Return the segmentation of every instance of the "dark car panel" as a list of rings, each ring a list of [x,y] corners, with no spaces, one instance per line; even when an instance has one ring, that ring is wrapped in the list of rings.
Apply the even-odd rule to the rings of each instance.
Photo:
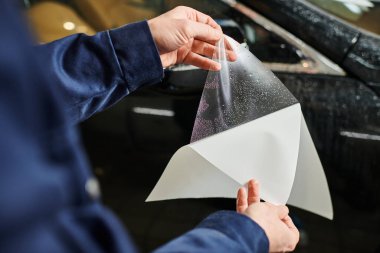
[[[287,30],[298,37],[319,50],[325,55],[329,56],[329,58],[338,63],[341,63],[352,46],[356,42],[359,35],[359,31],[338,21],[332,15],[327,15],[310,4],[303,1],[273,0],[258,1],[244,0],[243,2],[249,6],[257,10],[269,18],[276,23],[287,28]]]
[[[309,75],[292,75],[277,73],[277,75],[300,102],[305,118],[328,177],[330,187],[340,192],[355,208],[372,210],[380,204],[380,195],[376,194],[380,191],[380,184],[374,182],[380,182],[380,158],[378,154],[380,147],[380,98],[369,88],[361,82],[351,78],[332,77]],[[361,188],[353,192],[354,186]]]
[[[379,95],[380,93],[380,36],[379,38],[363,33],[361,33],[359,39],[351,49],[344,60],[343,65],[359,78],[367,83],[376,90]],[[379,21],[380,23],[380,16]]]
[[[285,27],[292,33],[306,42],[337,63],[342,65],[349,73],[353,74],[369,84],[379,92],[380,78],[380,37],[373,34],[366,33],[331,15],[304,1],[296,0],[297,1],[277,0],[257,1],[243,0],[247,5],[259,11],[272,20],[280,25]]]

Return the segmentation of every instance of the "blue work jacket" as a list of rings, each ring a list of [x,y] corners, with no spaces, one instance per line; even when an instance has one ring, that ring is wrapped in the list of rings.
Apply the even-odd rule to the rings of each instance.
[[[73,35],[51,43],[34,47],[22,17],[13,5],[15,1],[0,0],[0,205],[0,253],[30,253],[49,252],[53,253],[84,252],[94,253],[107,252],[137,252],[127,233],[117,218],[101,203],[95,181],[84,153],[75,124],[110,106],[138,88],[159,82],[163,76],[163,68],[147,22],[134,23],[114,30],[100,32],[93,36],[81,34]],[[211,215],[189,232],[159,248],[156,252],[268,252],[268,240],[263,230],[249,218],[231,211],[221,211]]]

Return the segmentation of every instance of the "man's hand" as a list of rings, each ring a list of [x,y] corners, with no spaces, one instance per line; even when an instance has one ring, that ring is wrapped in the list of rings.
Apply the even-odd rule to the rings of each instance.
[[[299,232],[288,215],[289,211],[286,206],[278,206],[265,202],[260,202],[259,187],[258,181],[252,180],[248,181],[248,195],[244,187],[240,188],[238,192],[236,206],[237,212],[247,215],[249,217],[262,227],[268,237],[269,241],[270,252],[280,252],[293,251],[295,248],[299,240]]]
[[[210,17],[189,7],[181,6],[148,21],[151,32],[158,49],[163,67],[167,67],[179,63],[184,63],[194,65],[201,68],[209,70],[220,70],[220,64],[210,59],[213,55],[215,48],[215,43],[224,37],[220,26]],[[229,60],[234,61],[236,57],[235,53],[231,50],[227,50],[227,56]]]

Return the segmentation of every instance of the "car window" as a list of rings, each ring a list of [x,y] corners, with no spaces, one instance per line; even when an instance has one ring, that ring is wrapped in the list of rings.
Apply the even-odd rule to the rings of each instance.
[[[245,40],[251,52],[262,61],[267,62],[283,63],[292,64],[299,63],[303,58],[303,56],[297,48],[287,42],[279,36],[273,32],[269,31],[260,25],[249,19],[244,16],[240,16],[239,22],[244,32]]]
[[[367,31],[380,35],[380,1],[368,0],[305,0],[328,12],[350,23]]]
[[[98,31],[115,28],[128,23],[151,18],[175,7],[181,5],[192,7],[213,17],[222,27],[225,33],[241,43],[246,43],[250,49],[260,60],[265,62],[286,63],[297,63],[301,61],[301,56],[297,53],[297,49],[272,32],[267,30],[250,19],[246,18],[224,2],[217,0],[124,0],[61,0],[51,1],[41,0],[25,1],[26,12],[32,27],[36,34],[39,42],[43,43],[58,39],[71,34],[78,33],[94,34]]]

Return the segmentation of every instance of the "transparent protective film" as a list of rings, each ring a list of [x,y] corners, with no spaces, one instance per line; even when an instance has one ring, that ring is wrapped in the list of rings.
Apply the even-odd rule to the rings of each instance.
[[[294,97],[274,74],[269,70],[246,48],[227,36],[225,40],[221,40],[216,44],[217,50],[214,54],[213,59],[221,64],[222,69],[219,71],[210,71],[207,77],[197,114],[191,138],[191,142],[197,141],[209,136],[232,128],[269,114],[297,103],[297,101]],[[240,57],[234,62],[228,61],[226,55],[226,47],[231,49]]]

